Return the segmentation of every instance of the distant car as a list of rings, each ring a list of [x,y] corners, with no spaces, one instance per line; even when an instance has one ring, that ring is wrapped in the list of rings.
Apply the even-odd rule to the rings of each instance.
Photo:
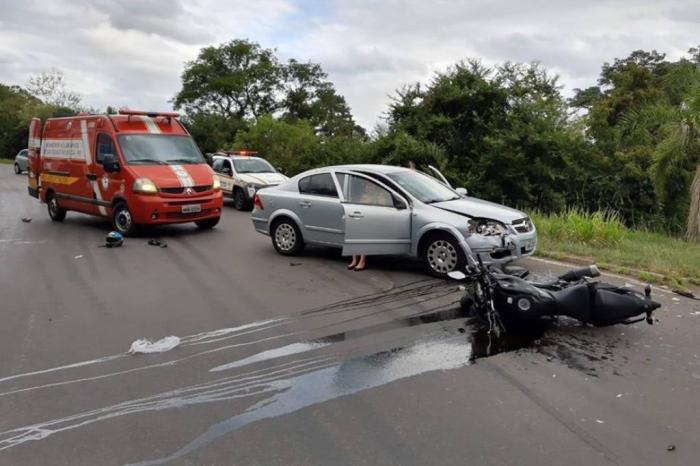
[[[248,210],[252,209],[254,196],[259,189],[275,186],[289,179],[280,173],[270,164],[262,158],[245,155],[237,155],[224,155],[214,154],[212,167],[220,182],[223,195],[234,199],[234,207],[238,210]]]
[[[381,165],[347,165],[322,168],[304,172],[273,188],[267,188],[257,193],[252,219],[256,231],[271,236],[274,248],[282,255],[298,254],[308,243],[343,248],[343,255],[364,254],[404,254],[422,258],[429,273],[441,277],[466,264],[466,254],[479,255],[485,263],[505,263],[534,253],[537,239],[535,227],[524,212],[467,196],[463,188],[452,189],[447,183],[418,171],[401,167]]]
[[[14,162],[14,173],[20,175],[23,171],[27,171],[28,157],[28,149],[24,149],[19,151],[15,157]]]

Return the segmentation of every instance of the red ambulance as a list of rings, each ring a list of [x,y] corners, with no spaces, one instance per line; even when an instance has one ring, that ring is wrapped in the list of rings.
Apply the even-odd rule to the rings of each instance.
[[[117,115],[79,115],[71,117],[47,119],[43,126],[40,119],[34,118],[30,123],[28,170],[29,194],[48,204],[49,215],[53,221],[62,221],[69,210],[111,218],[116,230],[125,235],[132,233],[140,225],[148,225],[193,222],[202,229],[211,229],[219,222],[223,201],[219,182],[187,131],[178,119],[177,113],[156,113],[122,110]]]

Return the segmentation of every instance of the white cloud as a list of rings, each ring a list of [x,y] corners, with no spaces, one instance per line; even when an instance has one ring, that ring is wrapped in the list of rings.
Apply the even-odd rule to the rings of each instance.
[[[85,103],[93,106],[120,105],[143,108],[169,109],[169,101],[179,88],[184,63],[195,58],[200,48],[235,38],[248,38],[278,49],[281,57],[319,62],[351,106],[360,124],[372,127],[395,89],[408,82],[428,80],[433,72],[467,57],[481,58],[487,65],[505,61],[539,61],[559,75],[567,90],[594,84],[603,62],[626,56],[634,49],[658,49],[674,59],[699,42],[696,32],[700,8],[694,0],[658,2],[653,0],[523,1],[514,0],[430,1],[408,0],[315,2],[307,0],[233,0],[92,0],[34,0],[22,2],[0,0],[0,82],[24,85],[29,75],[53,68],[63,71],[72,88],[84,96]]]

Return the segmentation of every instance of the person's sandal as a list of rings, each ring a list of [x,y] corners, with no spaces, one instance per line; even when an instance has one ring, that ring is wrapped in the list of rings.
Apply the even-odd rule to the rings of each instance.
[[[349,270],[353,270],[356,266],[356,264],[349,264],[351,265],[347,265],[347,269]]]
[[[366,268],[366,264],[365,266],[361,268],[357,267],[357,266],[352,269],[355,271],[361,271],[365,269]]]

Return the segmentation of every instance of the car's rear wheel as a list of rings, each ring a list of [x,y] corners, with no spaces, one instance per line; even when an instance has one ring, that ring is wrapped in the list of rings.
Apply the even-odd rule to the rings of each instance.
[[[464,254],[457,240],[451,235],[444,233],[430,235],[423,248],[423,261],[427,270],[431,275],[442,278],[447,276],[449,272],[462,269],[466,262]]]
[[[240,211],[247,210],[248,206],[248,203],[245,197],[244,192],[240,189],[235,189],[233,194],[234,200],[234,208]]]
[[[132,234],[136,231],[136,226],[132,215],[125,202],[120,202],[113,207],[112,216],[112,222],[115,230],[125,236],[128,236]]]
[[[303,250],[305,245],[300,231],[295,222],[288,218],[284,218],[274,222],[271,230],[271,234],[273,245],[277,252],[280,254],[289,256],[298,254]]]
[[[215,227],[219,222],[220,221],[220,217],[214,217],[216,218],[204,219],[206,220],[195,221],[195,225],[196,224],[198,228],[205,230],[211,229]]]
[[[14,173],[18,175],[21,174],[21,170],[22,171],[18,163],[14,163]]]
[[[65,219],[67,211],[59,206],[57,196],[51,191],[47,196],[47,200],[48,212],[51,219],[56,222],[61,222]]]

